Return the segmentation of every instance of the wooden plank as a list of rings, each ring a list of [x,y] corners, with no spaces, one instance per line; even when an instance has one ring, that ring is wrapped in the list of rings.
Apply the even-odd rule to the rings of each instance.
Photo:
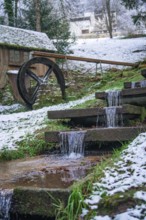
[[[126,89],[122,89],[120,93],[121,97],[131,96],[135,97],[138,96],[143,97],[141,96],[146,97],[146,87],[142,87],[144,88],[134,88]],[[107,92],[96,92],[95,95],[96,98],[99,99],[106,99],[108,94]]]
[[[122,112],[120,113],[125,114],[140,115],[142,114],[145,109],[144,107],[138,106],[127,104],[123,104],[122,107]]]
[[[146,98],[146,87],[142,88],[137,88],[125,89],[121,90],[121,96],[125,97],[126,96],[134,96],[132,97],[139,96],[145,96]]]
[[[95,98],[104,100],[105,99],[107,98],[107,93],[105,92],[96,92],[95,94]]]
[[[146,131],[146,128],[138,127],[122,127],[118,128],[106,128],[100,129],[88,130],[86,134],[85,141],[102,141],[107,142],[120,141],[118,142],[124,141],[128,141],[133,139],[140,133],[144,131]]]
[[[146,131],[146,127],[142,127],[142,126],[140,127],[125,127],[107,128],[99,128],[86,130],[85,138],[85,142],[110,142],[119,141],[117,142],[133,140],[139,133],[144,132]],[[46,142],[59,142],[59,131],[52,131],[50,132],[46,132],[45,134],[45,138]]]
[[[122,103],[124,104],[128,104],[126,103],[139,106],[146,107],[146,95],[145,97],[143,96],[144,97],[136,96],[138,97],[130,96],[126,96],[122,98]]]
[[[64,110],[52,111],[48,111],[48,118],[51,119],[56,119],[71,118],[84,117],[93,116],[102,115],[104,112],[105,111],[101,108],[89,108],[87,109],[74,109]]]
[[[48,118],[51,119],[61,119],[74,118],[91,117],[95,117],[100,116],[105,114],[105,109],[103,108],[88,108],[86,109],[76,109],[62,110],[52,111],[48,111]],[[142,107],[140,107],[126,104],[122,106],[124,107],[118,106],[117,107],[117,113],[120,114],[136,114],[140,115],[142,111]]]
[[[94,63],[101,63],[105,64],[118,65],[126,66],[137,67],[139,66],[139,63],[132,63],[126,62],[116,61],[104,60],[92,58],[81,57],[73,56],[66,55],[53,53],[42,52],[34,51],[35,52],[31,52],[31,54],[33,57],[37,56],[41,57],[40,56],[44,57],[55,58],[69,60],[82,61]]]

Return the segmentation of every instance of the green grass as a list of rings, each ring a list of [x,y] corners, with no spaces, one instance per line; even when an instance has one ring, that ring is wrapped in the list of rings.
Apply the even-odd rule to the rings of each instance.
[[[80,72],[69,72],[68,74],[67,81],[69,82],[73,81],[74,83],[67,89],[68,99],[69,101],[73,99],[78,99],[84,96],[92,94],[98,91],[102,91],[114,89],[116,88],[119,89],[123,88],[123,83],[127,81],[138,81],[143,79],[143,78],[140,73],[141,69],[139,68],[134,68],[136,69],[132,69],[120,70],[112,69],[105,73],[101,76],[101,75],[94,76],[89,73],[84,76],[85,75],[78,73]],[[68,128],[66,124],[61,122],[66,122],[69,120],[46,120],[44,123],[46,127],[37,131],[36,132],[36,138],[28,137],[23,141],[18,143],[18,148],[14,151],[9,151],[7,147],[4,148],[0,153],[0,160],[5,160],[21,158],[26,156],[37,155],[44,151],[44,147],[45,149],[44,132],[47,131],[62,131],[69,130],[69,126]],[[77,105],[77,106],[73,108],[82,108],[101,107],[105,106],[105,102],[101,100],[94,99],[92,100],[86,101],[85,103]],[[54,145],[50,146],[54,147]]]
[[[128,34],[128,35],[122,38],[123,39],[137,38],[146,37],[146,34]]]
[[[0,161],[13,160],[21,158],[30,157],[31,157],[42,154],[49,148],[46,144],[44,140],[35,138],[35,140],[32,136],[28,136],[26,139],[16,144],[19,144],[15,150],[10,150],[6,145],[0,152]]]
[[[64,207],[60,205],[58,208],[57,216],[57,220],[66,220],[70,219],[71,220],[75,220],[79,219],[79,217],[82,211],[82,208],[86,208],[87,206],[87,204],[83,201],[90,195],[92,191],[92,187],[94,182],[96,182],[100,181],[101,178],[104,177],[104,171],[106,167],[113,167],[115,162],[117,162],[119,159],[123,150],[127,148],[128,144],[124,144],[120,149],[114,151],[113,155],[111,155],[111,157],[107,159],[108,158],[103,159],[103,161],[93,168],[89,175],[84,178],[84,179],[79,181],[72,186],[71,189],[72,191],[70,196],[68,200],[68,205],[65,207]],[[86,219],[92,219],[90,218],[91,216],[93,217],[95,213],[94,213],[93,209],[88,215],[88,218]],[[106,196],[107,195],[103,194],[103,198],[106,198]]]

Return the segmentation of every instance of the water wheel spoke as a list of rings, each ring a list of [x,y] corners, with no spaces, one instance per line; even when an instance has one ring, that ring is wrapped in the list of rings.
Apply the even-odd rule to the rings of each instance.
[[[40,84],[41,82],[40,78],[34,73],[29,69],[26,70],[27,75],[29,75],[29,77],[30,77],[36,81]]]
[[[32,95],[31,100],[33,103],[35,101],[37,94],[38,91],[40,87],[40,85],[37,85]]]
[[[53,65],[51,68],[50,66],[44,76],[43,81],[43,82],[47,81],[49,77],[53,70]]]
[[[39,93],[39,88],[45,86],[45,85],[48,81],[51,74],[53,72],[54,74],[51,80],[56,83],[56,80],[60,87],[62,98],[65,98],[65,82],[64,77],[60,69],[57,65],[57,64],[53,62],[53,61],[46,58],[41,57],[35,57],[31,59],[23,64],[19,70],[17,80],[17,84],[18,90],[22,98],[31,109],[32,107],[37,98],[37,94]],[[33,69],[35,66],[35,72]],[[54,80],[54,75],[56,79]]]

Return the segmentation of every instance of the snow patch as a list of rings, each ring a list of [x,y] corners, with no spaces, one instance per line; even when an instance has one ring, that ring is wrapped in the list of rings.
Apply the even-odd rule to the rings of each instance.
[[[104,192],[107,195],[113,195],[118,192],[124,192],[133,187],[134,188],[139,187],[146,184],[146,159],[145,161],[146,155],[146,133],[141,133],[128,147],[127,149],[123,151],[119,161],[114,163],[113,168],[107,167],[104,171],[104,176],[100,181],[93,184],[93,190],[91,196],[85,200],[85,203],[88,204],[89,208],[92,209],[92,205],[96,203],[97,207],[100,200],[100,198]],[[146,203],[144,203],[144,204],[140,206],[136,206],[135,209],[128,209],[127,212],[115,216],[114,220],[131,220],[142,219],[143,216],[146,216]],[[134,198],[140,199],[141,200],[146,201],[146,192],[140,191],[136,193],[135,192]],[[94,219],[98,219],[99,215],[98,217]]]
[[[85,102],[86,101],[94,99],[95,95],[93,94],[79,100],[73,101],[71,101],[67,103],[42,108],[42,109],[25,112],[9,114],[5,115],[0,115],[0,143],[0,150],[5,147],[9,148],[10,149],[16,149],[17,145],[16,143],[21,140],[25,139],[27,135],[32,135],[37,130],[42,128],[46,126],[44,121],[48,120],[47,117],[47,111],[59,110],[68,109],[77,105]],[[1,107],[1,112],[6,110],[6,107]]]

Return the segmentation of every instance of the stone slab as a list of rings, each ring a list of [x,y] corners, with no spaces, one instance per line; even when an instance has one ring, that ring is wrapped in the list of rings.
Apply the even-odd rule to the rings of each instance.
[[[40,215],[41,220],[43,216],[46,220],[46,218],[55,217],[56,213],[56,209],[55,204],[57,205],[57,201],[59,201],[66,206],[67,204],[68,198],[70,194],[70,190],[68,189],[65,190],[61,189],[49,189],[33,188],[26,187],[22,188],[18,188],[14,189],[12,200],[10,214],[17,217],[17,215],[28,216],[26,215],[32,216],[32,220],[34,216],[38,216],[38,220]]]
[[[139,126],[141,127],[124,127],[106,128],[100,128],[90,129],[86,130],[85,138],[85,142],[102,142],[125,141],[131,140],[135,138],[139,133],[144,132],[146,131],[146,127]],[[46,132],[45,134],[45,138],[46,142],[59,142],[59,131],[52,131],[50,132]]]

